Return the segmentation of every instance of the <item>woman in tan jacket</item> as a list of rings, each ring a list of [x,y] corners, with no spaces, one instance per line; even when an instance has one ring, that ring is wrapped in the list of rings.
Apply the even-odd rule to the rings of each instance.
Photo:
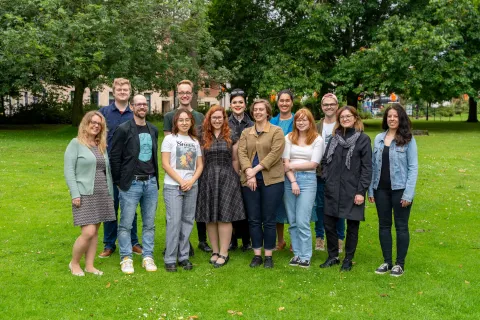
[[[250,263],[250,267],[257,267],[263,263],[265,268],[273,268],[272,252],[275,247],[276,231],[276,222],[275,218],[277,207],[282,202],[284,190],[284,171],[282,157],[285,141],[282,129],[269,123],[272,113],[271,104],[266,100],[260,99],[254,101],[249,109],[255,121],[255,125],[243,131],[240,138],[238,152],[241,170],[241,178],[243,198],[248,217],[250,233],[255,256]],[[265,252],[265,261],[261,255],[262,245]]]

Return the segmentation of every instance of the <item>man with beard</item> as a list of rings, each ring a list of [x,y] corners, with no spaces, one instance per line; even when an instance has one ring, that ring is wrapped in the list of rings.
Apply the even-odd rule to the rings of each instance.
[[[158,161],[157,157],[158,129],[145,119],[148,109],[147,99],[142,95],[136,95],[133,99],[132,108],[134,116],[132,120],[121,124],[115,132],[112,141],[110,159],[113,183],[119,188],[119,197],[121,210],[118,234],[122,272],[126,274],[134,274],[130,233],[137,206],[140,203],[143,224],[142,228],[143,256],[142,266],[148,271],[157,271],[153,258],[155,223],[155,218],[158,200]]]

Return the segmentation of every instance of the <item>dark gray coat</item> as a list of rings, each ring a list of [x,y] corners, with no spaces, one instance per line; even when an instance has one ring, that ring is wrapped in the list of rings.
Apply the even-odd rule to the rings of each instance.
[[[364,221],[365,202],[361,205],[354,205],[354,196],[358,194],[365,197],[366,193],[371,181],[372,175],[372,152],[370,139],[366,134],[362,132],[355,145],[351,159],[350,171],[345,165],[348,149],[338,145],[335,150],[331,162],[327,164],[326,157],[332,138],[327,146],[322,161],[322,176],[325,180],[325,194],[324,213],[330,216],[359,221]],[[355,133],[354,129],[347,129],[346,135],[342,137],[346,140]]]

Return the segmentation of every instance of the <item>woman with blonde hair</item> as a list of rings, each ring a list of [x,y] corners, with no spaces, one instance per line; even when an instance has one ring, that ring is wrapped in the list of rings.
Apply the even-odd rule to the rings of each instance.
[[[64,159],[64,174],[71,195],[74,226],[81,226],[81,234],[75,241],[72,252],[72,259],[68,266],[73,276],[84,276],[85,272],[100,275],[104,273],[93,266],[97,247],[99,223],[115,220],[113,201],[113,189],[108,156],[106,150],[106,125],[104,116],[97,111],[90,111],[83,118],[79,126],[77,137],[71,140],[65,152]],[[80,266],[80,260],[85,254],[85,271]]]
[[[285,186],[284,201],[289,224],[289,231],[294,255],[288,265],[309,268],[312,255],[312,237],[310,227],[310,221],[317,190],[316,168],[319,164],[323,155],[324,147],[324,143],[322,137],[317,133],[314,118],[311,112],[307,108],[303,108],[295,112],[292,132],[285,137],[285,148],[283,153],[284,169],[288,179],[285,179]]]
[[[229,262],[228,250],[232,234],[232,221],[237,221],[245,219],[245,214],[241,192],[241,187],[238,175],[239,167],[237,154],[238,148],[238,137],[235,132],[231,135],[226,112],[221,106],[213,105],[207,113],[203,125],[203,133],[201,137],[201,143],[204,162],[204,167],[202,175],[199,181],[199,194],[197,200],[196,222],[206,222],[208,235],[211,242],[213,251],[209,262],[216,268],[222,267]]]
[[[340,271],[350,271],[353,265],[353,260],[357,245],[360,222],[365,220],[365,198],[372,176],[372,151],[369,137],[363,131],[363,124],[355,108],[350,106],[346,106],[338,109],[336,124],[331,138],[326,148],[322,162],[322,177],[325,181],[324,224],[327,237],[328,259],[319,267],[326,268],[340,263],[339,258],[338,236],[336,229],[336,225],[339,219],[347,219],[347,232],[345,246],[345,256]]]

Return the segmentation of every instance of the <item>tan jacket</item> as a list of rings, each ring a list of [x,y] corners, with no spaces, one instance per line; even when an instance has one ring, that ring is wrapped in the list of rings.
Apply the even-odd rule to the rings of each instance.
[[[257,152],[260,163],[264,168],[261,172],[264,180],[265,185],[270,185],[276,183],[283,182],[285,177],[282,158],[285,145],[285,138],[281,128],[267,122],[262,133],[258,135],[255,128],[255,125],[250,128],[243,130],[239,141],[238,154],[241,170],[241,182],[243,186],[247,185],[245,170],[252,167],[252,162]]]

